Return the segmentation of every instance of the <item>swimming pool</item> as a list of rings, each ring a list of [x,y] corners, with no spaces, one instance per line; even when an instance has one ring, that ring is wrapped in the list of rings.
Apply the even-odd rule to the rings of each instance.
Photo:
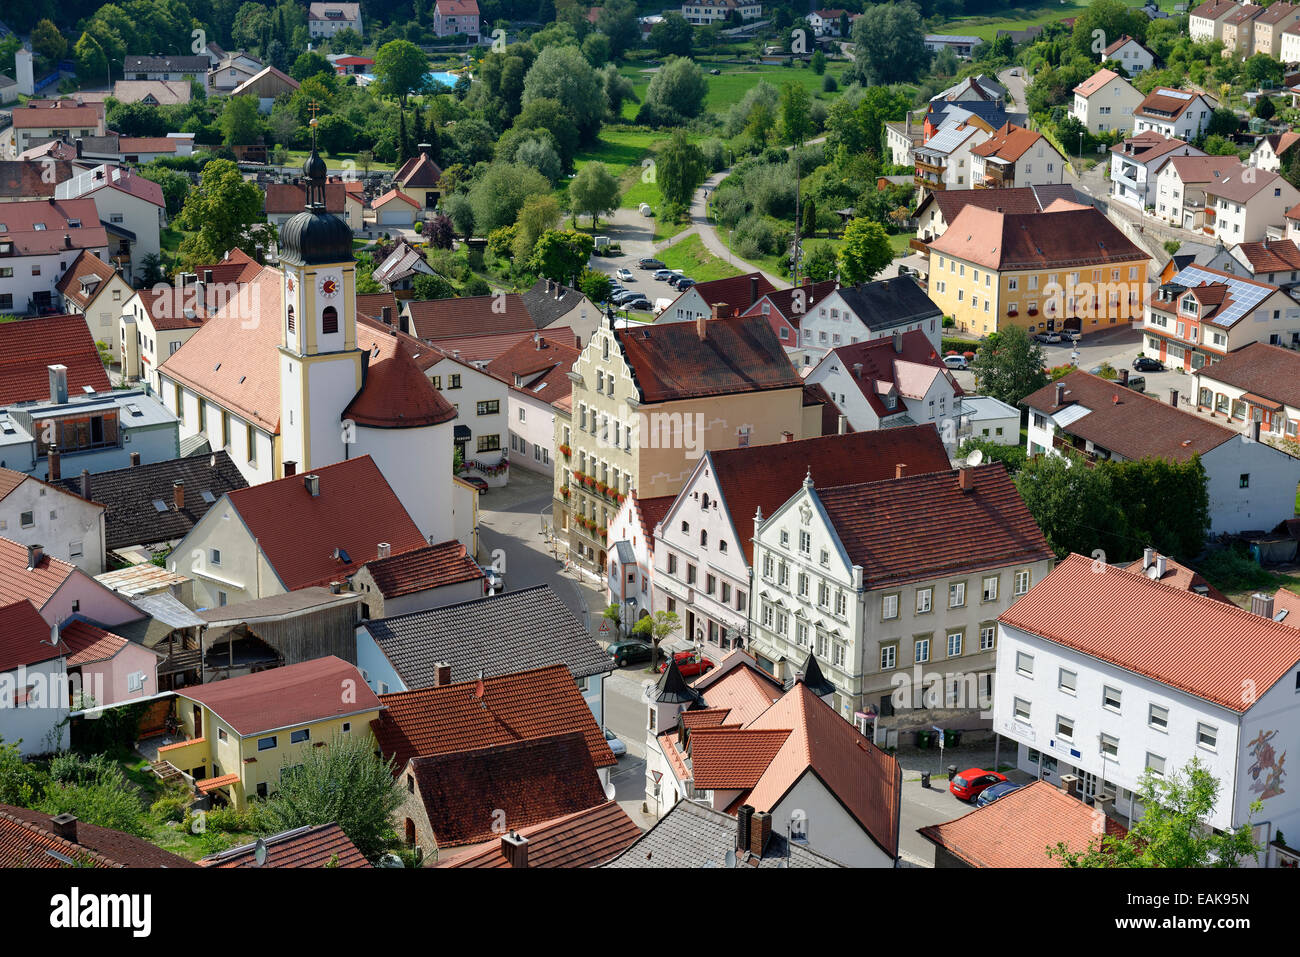
[[[431,83],[440,84],[453,89],[459,78],[457,74],[446,72],[428,72],[427,76]]]

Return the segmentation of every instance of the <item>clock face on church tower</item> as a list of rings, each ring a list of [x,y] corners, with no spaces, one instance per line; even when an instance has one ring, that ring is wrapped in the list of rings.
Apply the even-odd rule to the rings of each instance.
[[[337,279],[330,277],[322,277],[318,283],[318,290],[321,296],[327,300],[336,297],[339,291],[339,283]]]

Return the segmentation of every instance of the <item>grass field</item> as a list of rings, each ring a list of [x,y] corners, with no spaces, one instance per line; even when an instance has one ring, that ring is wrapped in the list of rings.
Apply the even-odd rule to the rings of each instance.
[[[822,93],[823,76],[817,74],[809,67],[725,63],[699,59],[699,63],[706,71],[715,68],[721,71],[719,76],[705,75],[708,91],[705,102],[705,110],[720,114],[742,98],[748,90],[761,81],[765,81],[779,88],[792,79],[807,88],[811,94],[829,98],[839,95]],[[619,71],[632,80],[637,98],[643,100],[652,75],[645,67],[639,65],[623,66]],[[843,88],[843,75],[848,66],[847,62],[833,61],[827,63],[827,73],[834,76]],[[641,104],[628,101],[623,107],[623,118],[633,120]]]
[[[326,162],[327,169],[336,170],[354,169],[361,173],[361,167],[356,161],[356,153],[340,153],[335,155],[327,155],[323,157]],[[292,166],[301,165],[309,157],[309,151],[295,150],[287,150],[288,160],[287,165]],[[390,163],[383,163],[376,160],[371,162],[369,167],[371,171],[391,171],[396,169],[395,165]]]
[[[1078,16],[1089,4],[1080,0],[1061,0],[1053,4],[1039,4],[1010,9],[1004,17],[963,17],[950,20],[942,24],[935,32],[943,34],[972,35],[991,41],[999,29],[1021,30],[1034,25],[1043,25],[1060,20]],[[1158,0],[1158,7],[1172,14],[1176,0]],[[1144,5],[1143,0],[1121,0],[1128,6],[1138,8]]]
[[[686,275],[700,282],[710,281],[740,275],[742,270],[715,256],[705,248],[699,234],[695,234],[662,250],[657,257],[664,262],[667,268],[680,270]]]

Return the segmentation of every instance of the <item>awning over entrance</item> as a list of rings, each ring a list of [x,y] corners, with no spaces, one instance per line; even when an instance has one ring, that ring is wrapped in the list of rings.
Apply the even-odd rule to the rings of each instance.
[[[471,436],[471,429],[467,426],[459,424],[454,426],[454,441],[467,441]]]
[[[232,773],[213,778],[205,779],[196,782],[196,786],[201,792],[206,794],[225,786],[234,784],[239,781],[239,774]]]
[[[1284,409],[1282,404],[1255,394],[1247,392],[1243,394],[1242,399],[1251,404],[1275,413]]]

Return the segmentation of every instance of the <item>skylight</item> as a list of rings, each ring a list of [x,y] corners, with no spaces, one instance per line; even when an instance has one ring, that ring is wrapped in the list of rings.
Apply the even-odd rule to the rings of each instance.
[[[215,497],[213,493],[208,490],[201,491],[201,498],[205,503],[212,504],[215,502]]]
[[[166,503],[160,499],[154,499],[152,503],[156,511],[160,513],[165,513],[168,509]]]

